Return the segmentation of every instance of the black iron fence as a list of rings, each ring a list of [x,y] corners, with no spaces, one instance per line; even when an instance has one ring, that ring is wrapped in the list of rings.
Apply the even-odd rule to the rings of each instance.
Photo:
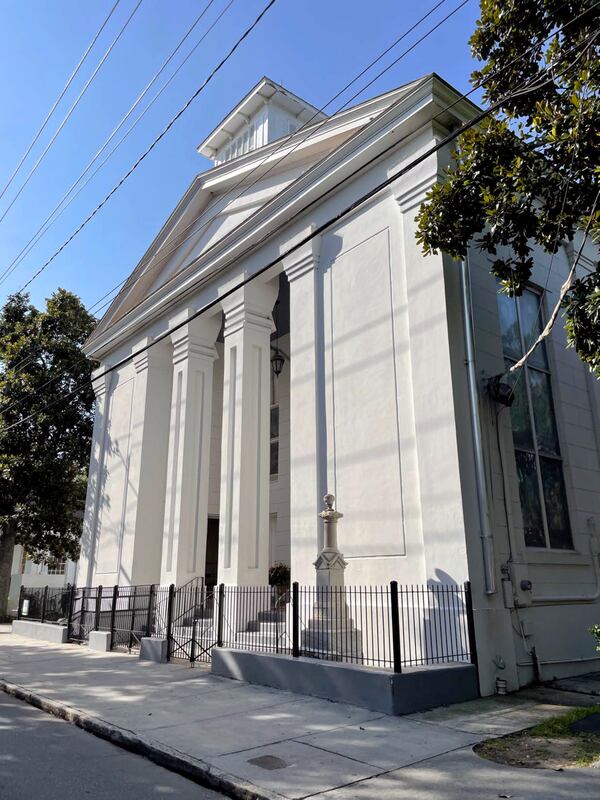
[[[391,669],[399,673],[403,667],[475,661],[470,585],[428,585],[400,586],[394,581],[386,586],[311,587],[293,584],[290,592],[281,592],[271,587],[222,587],[216,627],[220,634],[216,639],[219,645],[255,651],[288,654]]]
[[[18,609],[18,618],[24,618],[47,623],[58,623],[67,620],[71,590],[70,586],[57,588],[47,587],[35,587],[29,588],[21,586]]]
[[[110,631],[112,649],[132,650],[138,647],[143,636],[167,639],[169,659],[210,662],[213,646],[223,646],[254,651],[345,662],[400,671],[404,668],[454,662],[476,662],[472,603],[470,585],[424,585],[400,586],[394,581],[385,586],[316,587],[293,584],[290,590],[267,586],[219,586],[209,590],[200,578],[180,587],[154,585],[21,590],[19,617],[67,623],[71,642],[87,642],[91,630]]]

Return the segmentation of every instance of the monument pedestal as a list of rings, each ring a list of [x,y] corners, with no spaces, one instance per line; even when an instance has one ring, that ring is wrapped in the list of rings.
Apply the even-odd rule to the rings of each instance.
[[[302,650],[305,655],[336,660],[356,661],[362,659],[362,639],[360,631],[355,628],[351,614],[344,582],[344,573],[347,563],[339,549],[337,539],[337,521],[344,516],[333,508],[334,496],[328,493],[324,498],[326,508],[319,515],[324,521],[324,545],[314,564],[316,571],[316,586],[311,600],[312,606],[306,627],[302,633]]]

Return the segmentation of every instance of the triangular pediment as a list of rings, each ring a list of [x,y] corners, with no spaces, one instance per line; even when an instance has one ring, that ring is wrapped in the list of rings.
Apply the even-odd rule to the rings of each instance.
[[[404,97],[413,98],[412,89],[429,92],[433,80],[454,93],[453,89],[435,76],[430,75],[335,115],[311,127],[209,170],[196,178],[158,235],[109,308],[86,345],[86,352],[102,351],[111,342],[116,343],[125,332],[135,329],[149,311],[155,317],[165,303],[177,302],[177,288],[184,281],[188,288],[196,282],[211,280],[211,252],[215,251],[215,262],[222,254],[238,247],[241,236],[253,238],[251,219],[256,215],[264,231],[268,226],[268,220],[276,217],[280,209],[294,197],[297,183],[306,194],[315,174],[323,176],[341,153],[347,164],[355,149],[351,141],[381,118],[386,126]]]

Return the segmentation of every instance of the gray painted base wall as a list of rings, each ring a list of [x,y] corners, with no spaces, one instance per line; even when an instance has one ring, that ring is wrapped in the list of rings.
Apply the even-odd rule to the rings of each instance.
[[[351,704],[392,715],[405,714],[476,698],[478,694],[476,668],[469,664],[463,664],[410,668],[400,674],[378,669],[305,658],[298,658],[215,647],[212,651],[212,674]]]
[[[15,620],[12,624],[12,632],[17,635],[55,643],[63,643],[67,642],[67,626],[23,620]]]

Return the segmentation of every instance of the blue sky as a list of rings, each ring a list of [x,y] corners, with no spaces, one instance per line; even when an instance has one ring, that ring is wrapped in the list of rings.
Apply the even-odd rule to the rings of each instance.
[[[434,0],[408,3],[397,0],[279,0],[258,27],[142,165],[95,218],[30,287],[32,301],[38,305],[59,286],[75,291],[88,307],[129,274],[195,175],[211,166],[194,149],[264,73],[319,107],[434,4]],[[205,5],[207,0],[145,0],[26,188],[0,224],[0,273],[8,266],[70,186]],[[115,0],[29,0],[3,0],[0,9],[0,186],[1,190],[66,81]],[[0,302],[23,285],[106,194],[196,88],[262,8],[266,0],[236,0],[135,130],[0,288]],[[365,97],[377,94],[434,70],[460,90],[467,90],[473,65],[467,42],[478,14],[478,3],[473,0],[367,90]],[[1,215],[137,0],[122,0],[21,172],[0,202]],[[383,67],[457,5],[459,0],[448,0],[375,69]],[[156,87],[162,83],[228,2],[216,0]],[[326,110],[330,113],[349,96],[349,92]]]

